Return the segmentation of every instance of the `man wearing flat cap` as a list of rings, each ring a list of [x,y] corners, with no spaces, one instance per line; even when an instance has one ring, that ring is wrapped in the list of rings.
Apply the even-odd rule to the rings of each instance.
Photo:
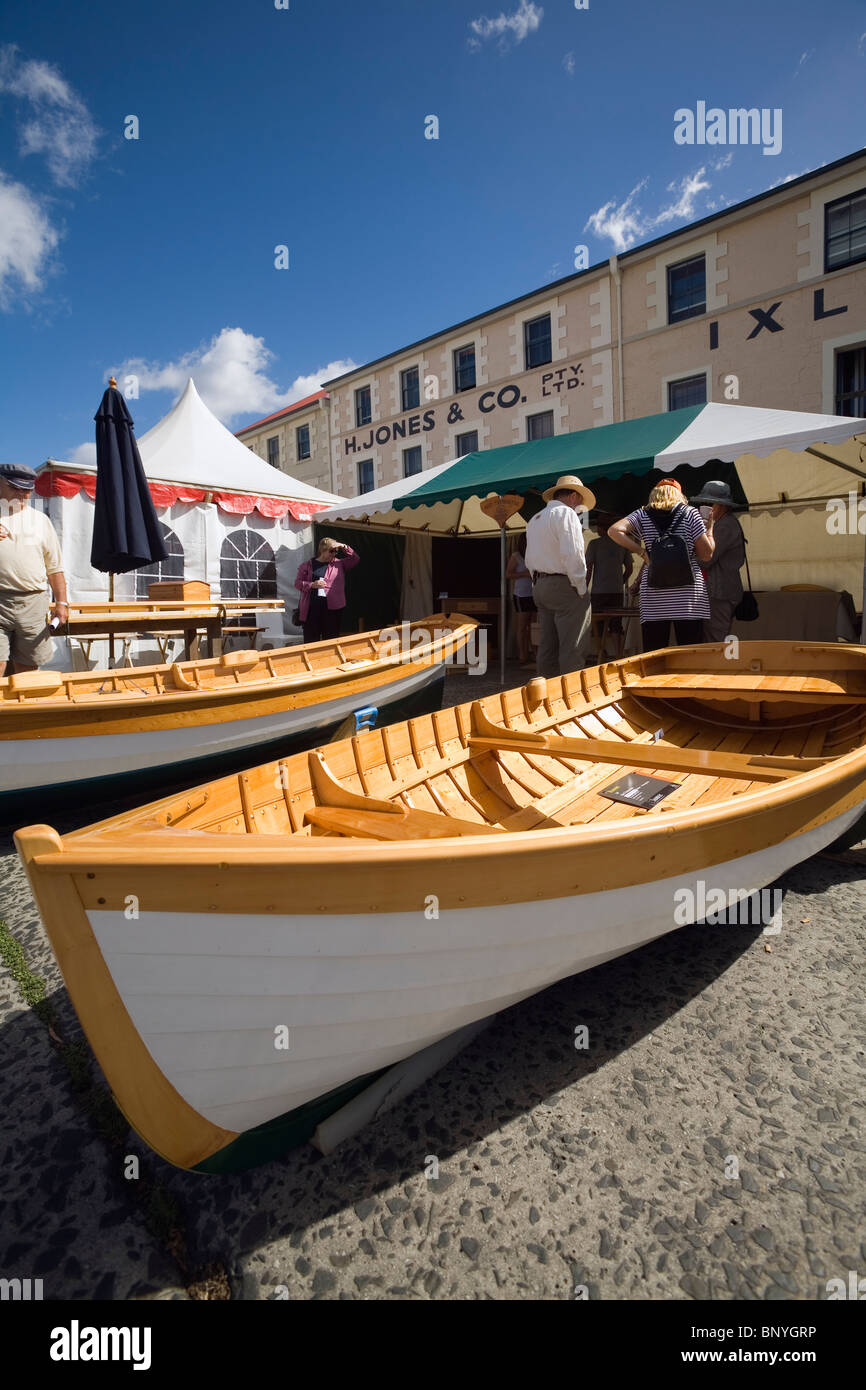
[[[63,624],[68,620],[67,592],[57,535],[48,517],[29,505],[36,479],[34,471],[25,465],[0,463],[0,675],[34,670],[48,662],[53,654],[53,645],[47,623],[46,583],[50,586],[54,600],[52,611]]]
[[[578,513],[595,507],[595,497],[576,476],[566,475],[542,493],[547,506],[530,519],[526,533],[527,538],[525,562],[533,577],[533,598],[538,611],[540,632],[537,660],[538,675],[550,677],[568,673],[583,667],[590,636],[590,602],[587,589],[583,533]]]

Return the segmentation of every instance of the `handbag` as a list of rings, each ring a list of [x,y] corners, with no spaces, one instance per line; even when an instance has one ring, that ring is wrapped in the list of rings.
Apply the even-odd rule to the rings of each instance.
[[[751,581],[748,562],[747,552],[744,551],[748,588],[734,611],[734,616],[738,621],[745,622],[755,621],[759,616],[759,607],[751,586]],[[744,537],[744,547],[749,544]]]
[[[291,618],[292,624],[297,627],[301,627],[302,625],[299,606],[292,611]]]

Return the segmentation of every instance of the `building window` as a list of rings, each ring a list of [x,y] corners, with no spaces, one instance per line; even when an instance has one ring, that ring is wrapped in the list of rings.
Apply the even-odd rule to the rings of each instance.
[[[309,459],[311,455],[310,440],[310,428],[309,423],[296,428],[296,438],[297,458],[300,460]]]
[[[836,353],[836,363],[835,414],[842,416],[866,417],[866,345]]]
[[[372,423],[371,399],[371,389],[369,385],[355,390],[355,408],[356,426],[361,426]]]
[[[220,559],[220,596],[225,599],[268,599],[277,597],[276,567],[274,553],[267,541],[254,530],[244,529],[230,533],[222,543]]]
[[[554,414],[552,410],[527,417],[527,440],[532,441],[552,437],[554,433]]]
[[[279,450],[279,437],[272,437],[267,440],[267,460],[270,465],[276,468],[280,467]]]
[[[706,313],[706,271],[704,254],[686,261],[667,267],[668,314],[668,323],[672,324]]]
[[[702,373],[668,383],[668,410],[672,411],[691,406],[706,404],[707,400],[706,373]]]
[[[552,362],[551,335],[551,316],[547,314],[524,323],[524,338],[525,366],[527,370]]]
[[[422,472],[422,450],[420,446],[417,446],[403,450],[403,473],[406,478],[418,473]]]
[[[475,349],[473,344],[454,351],[453,355],[455,392],[461,392],[476,387],[476,372]]]
[[[825,205],[825,273],[866,260],[866,188],[846,197],[834,201]]]
[[[139,569],[135,571],[135,600],[144,600],[148,599],[148,589],[152,583],[168,580],[184,580],[184,552],[182,544],[175,533],[162,523],[158,522],[165,547],[168,553],[166,559]]]
[[[470,453],[478,451],[478,432],[476,430],[457,435],[455,439],[455,457],[460,458]]]
[[[359,494],[367,493],[373,490],[375,485],[374,472],[374,463],[373,459],[368,459],[359,462],[358,467],[359,489]]]
[[[420,394],[419,371],[418,367],[414,367],[401,372],[400,376],[401,384],[401,398],[402,408],[404,412],[415,409],[420,405]]]

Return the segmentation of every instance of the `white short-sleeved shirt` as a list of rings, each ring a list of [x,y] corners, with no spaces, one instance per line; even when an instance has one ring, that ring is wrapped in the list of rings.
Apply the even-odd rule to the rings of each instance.
[[[0,539],[0,591],[24,594],[45,591],[48,574],[62,570],[62,560],[57,535],[48,517],[28,504],[23,507],[0,503],[0,525],[11,534]]]
[[[653,589],[648,586],[649,564],[645,565],[641,574],[639,606],[641,622],[710,619],[710,608],[703,575],[694,550],[695,541],[707,531],[697,509],[686,507],[685,515],[680,514],[677,532],[686,541],[693,578],[692,585],[666,589]],[[628,524],[640,537],[649,553],[653,543],[662,533],[656,527],[648,510],[643,507],[628,516]]]

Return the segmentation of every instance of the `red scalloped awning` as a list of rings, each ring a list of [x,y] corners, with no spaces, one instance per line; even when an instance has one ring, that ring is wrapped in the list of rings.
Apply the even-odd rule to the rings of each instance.
[[[327,509],[330,504],[264,496],[212,492],[212,501],[223,511],[232,515],[247,515],[256,510],[264,517],[279,518],[288,514],[297,521],[310,521],[315,514]],[[89,498],[95,499],[97,478],[95,473],[64,472],[53,469],[46,469],[37,475],[36,492],[40,497],[57,496],[71,498],[83,490]],[[166,508],[178,502],[194,504],[204,501],[209,496],[205,490],[178,485],[151,481],[148,485],[155,507]]]

